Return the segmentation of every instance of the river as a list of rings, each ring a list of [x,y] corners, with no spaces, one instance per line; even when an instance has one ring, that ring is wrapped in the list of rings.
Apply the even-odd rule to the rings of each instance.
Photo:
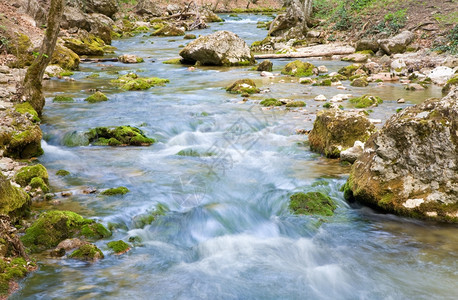
[[[62,203],[55,205],[41,204],[40,209],[68,209],[116,227],[111,238],[95,242],[107,257],[93,264],[70,260],[40,258],[40,269],[21,281],[21,289],[11,299],[455,299],[458,279],[458,239],[455,226],[441,225],[376,213],[365,207],[350,207],[339,190],[348,176],[349,168],[310,152],[304,135],[295,135],[296,128],[311,129],[316,112],[323,103],[312,101],[317,94],[329,96],[343,92],[333,87],[313,87],[300,84],[288,77],[265,79],[248,67],[219,68],[215,67],[199,67],[193,72],[182,66],[162,64],[163,60],[178,57],[179,46],[187,42],[180,37],[140,36],[113,41],[117,54],[130,53],[146,58],[144,63],[129,65],[119,63],[83,64],[73,77],[76,81],[52,80],[45,84],[47,100],[42,124],[44,155],[38,159],[49,169],[51,186],[55,192],[73,190],[73,197],[57,199]],[[110,147],[90,146],[66,147],[63,141],[66,134],[99,126],[133,125],[159,141],[150,147]],[[373,110],[371,118],[385,120],[399,108],[418,103],[431,96],[440,97],[440,88],[434,87],[418,92],[405,91],[400,84],[388,84],[384,87],[351,88],[347,80],[348,93],[358,96],[369,92],[382,97],[386,102]],[[323,191],[337,201],[338,207],[333,217],[323,219],[309,216],[293,216],[288,209],[289,195],[300,191]],[[250,44],[265,37],[267,31],[256,27],[256,22],[270,20],[269,16],[243,15],[238,18],[221,15],[227,21],[193,33],[205,35],[217,30],[229,30],[238,34]],[[143,76],[156,76],[170,79],[170,84],[145,91],[121,91],[108,82],[117,77],[114,71],[124,74],[132,70]],[[262,89],[270,88],[270,94],[253,96],[245,103],[240,96],[225,93],[224,87],[239,78],[253,78]],[[281,109],[263,110],[257,101],[264,97],[287,98],[306,101],[308,107],[287,111]],[[109,240],[127,240],[136,236],[142,239],[130,252],[119,256],[112,255],[106,245]],[[101,189],[126,185],[131,191],[122,197],[80,193],[86,186]],[[159,204],[167,208],[167,212],[148,225],[139,226],[136,217],[154,210]],[[109,101],[93,104],[83,102],[94,87],[107,94]],[[348,62],[309,60],[316,65],[325,65],[331,71],[336,71]],[[177,156],[178,151],[186,149],[214,153],[208,157]],[[59,93],[76,97],[76,103],[52,103],[52,98]],[[274,72],[278,72],[290,59],[274,60]],[[72,175],[62,178],[54,175],[58,169],[67,169]],[[395,99],[406,98],[406,104],[398,104]],[[99,73],[99,78],[86,78],[93,73]]]

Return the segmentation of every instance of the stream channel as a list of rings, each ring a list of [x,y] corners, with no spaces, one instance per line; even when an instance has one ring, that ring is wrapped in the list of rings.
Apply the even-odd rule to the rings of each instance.
[[[20,282],[22,288],[11,299],[456,299],[458,276],[458,239],[455,227],[380,214],[364,207],[351,207],[344,199],[340,188],[348,177],[349,167],[310,152],[306,135],[296,135],[296,129],[311,129],[316,112],[322,109],[323,102],[313,101],[314,96],[323,94],[329,98],[338,93],[350,93],[356,96],[369,93],[381,97],[385,102],[371,111],[370,118],[384,121],[400,108],[419,103],[430,97],[441,97],[440,88],[432,86],[424,91],[405,91],[400,83],[388,83],[383,88],[374,83],[365,88],[352,88],[345,80],[346,92],[333,87],[315,87],[299,84],[297,79],[281,75],[272,79],[262,77],[250,67],[198,67],[192,72],[185,66],[162,64],[166,60],[178,57],[179,46],[187,42],[180,37],[153,37],[142,35],[113,41],[117,55],[127,53],[146,58],[144,63],[129,65],[111,62],[81,64],[74,81],[52,80],[45,83],[47,101],[42,122],[44,155],[38,161],[47,167],[54,192],[72,190],[73,197],[59,199],[59,205],[41,204],[42,209],[71,210],[115,228],[112,237],[96,242],[106,258],[92,264],[68,259],[39,258],[40,269]],[[159,141],[150,147],[65,146],[65,137],[72,132],[82,132],[94,127],[133,125]],[[300,191],[323,191],[337,201],[338,206],[333,217],[294,216],[288,210],[289,196]],[[267,31],[256,27],[257,21],[269,21],[272,17],[259,15],[242,15],[238,18],[222,15],[226,22],[192,33],[205,35],[217,30],[228,30],[236,33],[248,43],[263,39]],[[122,91],[109,83],[118,76],[113,71],[123,74],[133,71],[144,77],[155,76],[170,79],[168,85],[144,91]],[[241,77],[254,79],[260,89],[270,88],[270,93],[256,95],[243,102],[240,96],[227,93],[223,88]],[[306,101],[306,108],[283,109],[262,109],[258,100],[274,97]],[[128,240],[131,236],[142,239],[127,253],[119,256],[111,254],[106,245],[109,240]],[[102,189],[126,185],[131,192],[121,196],[107,196],[81,193],[87,187]],[[159,205],[168,211],[150,224],[139,224],[138,217],[154,210]],[[93,104],[83,101],[96,87],[108,95],[110,101]],[[336,60],[306,60],[318,66],[324,64],[332,73],[348,63]],[[183,149],[192,149],[202,153],[211,152],[213,156],[194,157],[176,155]],[[52,97],[63,94],[75,97],[75,103],[52,103]],[[275,74],[291,60],[273,60]],[[54,174],[60,169],[70,170],[71,176],[58,177]],[[406,103],[398,104],[395,99],[406,98]],[[98,78],[86,78],[93,73],[100,74]],[[342,106],[352,108],[346,100]]]

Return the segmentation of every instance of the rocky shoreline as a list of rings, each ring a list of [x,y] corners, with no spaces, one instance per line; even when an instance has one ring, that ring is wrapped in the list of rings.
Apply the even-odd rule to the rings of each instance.
[[[311,149],[331,158],[341,158],[354,163],[344,193],[349,201],[357,201],[383,211],[418,218],[454,223],[458,222],[458,169],[458,135],[457,80],[458,57],[412,46],[416,36],[408,31],[376,41],[367,39],[346,43],[324,43],[323,33],[313,29],[300,38],[287,38],[281,33],[249,46],[235,34],[228,32],[217,32],[211,37],[200,37],[180,51],[181,58],[171,63],[191,64],[193,69],[202,65],[242,66],[255,65],[254,59],[297,58],[317,58],[349,61],[355,63],[334,73],[329,73],[320,66],[307,65],[299,61],[284,69],[283,74],[297,78],[301,83],[325,86],[342,86],[341,81],[350,80],[352,86],[366,86],[371,83],[402,81],[408,89],[421,89],[430,84],[443,85],[444,99],[428,100],[423,104],[406,109],[393,116],[378,132],[362,110],[341,111],[337,105],[350,97],[333,98],[325,110],[319,113],[309,136]],[[47,170],[33,161],[43,153],[41,146],[40,116],[20,95],[25,69],[33,59],[44,31],[39,27],[45,23],[45,8],[35,1],[26,9],[24,2],[18,1],[17,5],[1,4],[2,11],[14,12],[15,18],[1,17],[11,27],[3,34],[12,40],[7,55],[2,55],[0,70],[0,225],[0,252],[5,271],[0,276],[0,293],[6,295],[18,288],[13,282],[36,268],[36,264],[28,255],[25,249],[32,252],[48,251],[51,256],[74,258],[92,262],[103,257],[103,252],[90,242],[112,235],[102,224],[69,211],[51,211],[39,214],[30,210],[31,204],[67,196],[68,191],[57,195],[50,192]],[[152,0],[139,1],[135,7],[126,6],[137,14],[133,18],[125,6],[119,7],[116,1],[105,0],[93,2],[83,9],[77,2],[65,8],[61,34],[50,65],[47,69],[45,79],[56,77],[72,80],[68,77],[88,55],[99,57],[113,52],[112,39],[148,33],[154,36],[185,36],[187,30],[205,28],[209,22],[223,22],[221,18],[207,7],[170,5],[165,7],[156,6]],[[115,128],[95,128],[86,134],[88,143],[113,146],[148,146],[156,142],[134,127],[122,126]],[[126,90],[139,90],[166,83],[166,79],[141,77],[131,73],[113,83]],[[301,195],[294,197],[294,210],[301,211],[304,205],[301,201],[316,201],[330,208],[317,214],[331,215],[336,206],[324,195]],[[226,90],[247,97],[262,91],[252,82],[242,80]],[[283,101],[279,99],[266,99],[259,103],[269,109],[276,107],[303,107],[304,103]],[[125,253],[132,246],[122,241],[107,245],[117,254]],[[377,99],[368,97],[354,100],[365,108],[377,105]],[[262,66],[256,66],[263,76],[272,76],[272,64],[264,61]],[[126,55],[113,59],[128,63],[138,63],[143,58]],[[102,192],[108,195],[128,193],[126,188],[118,187]],[[269,33],[278,32],[274,26],[281,26],[282,17],[277,17],[270,26]],[[163,212],[158,210],[145,217],[150,219]],[[27,26],[20,28],[18,20],[26,21]],[[410,140],[409,145],[394,141]],[[262,54],[252,54],[262,50]]]

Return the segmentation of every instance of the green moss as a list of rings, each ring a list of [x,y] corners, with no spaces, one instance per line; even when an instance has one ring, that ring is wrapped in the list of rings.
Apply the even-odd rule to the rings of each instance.
[[[8,215],[13,218],[21,216],[27,213],[30,205],[30,198],[25,191],[12,185],[8,179],[0,171],[0,213]]]
[[[79,55],[85,55],[102,56],[105,52],[111,48],[106,46],[104,41],[92,34],[88,34],[79,38],[64,38],[64,45]]]
[[[99,91],[98,91],[84,100],[90,103],[95,103],[104,101],[108,101],[108,97],[106,95]]]
[[[39,188],[45,193],[49,192],[49,188],[47,184],[46,184],[42,178],[38,177],[34,177],[30,182],[30,186],[34,189],[38,189]]]
[[[174,58],[176,59],[172,59],[164,61],[163,64],[181,64],[181,58]]]
[[[378,105],[383,103],[383,100],[379,97],[368,95],[367,94],[360,97],[353,98],[348,101],[353,104],[354,104],[356,108],[363,108],[375,106],[379,106]]]
[[[294,102],[290,102],[286,104],[286,107],[304,107],[306,106],[305,102],[301,101],[292,101]]]
[[[63,77],[66,76],[70,76],[74,75],[74,72],[68,71],[63,71],[65,72],[61,72],[59,75]]]
[[[337,207],[336,203],[329,197],[320,192],[314,192],[304,193],[300,192],[295,194],[290,197],[290,202],[289,207],[291,211],[295,214],[315,215],[330,216],[334,215],[334,211]]]
[[[118,77],[118,79],[110,81],[111,83],[120,87],[125,90],[146,90],[154,86],[163,86],[170,81],[167,79],[163,79],[155,77],[147,78],[140,78],[137,74],[133,73],[128,73],[128,74]]]
[[[158,216],[161,216],[166,215],[164,214],[170,210],[165,206],[161,204],[156,205],[156,209],[144,214],[139,215],[133,218],[132,223],[133,227],[136,228],[142,228],[150,224],[154,221],[155,221]]]
[[[166,24],[166,25],[163,26],[159,28],[150,35],[152,36],[181,36],[185,35],[185,32],[181,29],[171,25]]]
[[[373,51],[371,50],[361,50],[363,51],[358,51],[355,53],[360,54],[371,55],[371,56],[375,55]]]
[[[19,170],[14,179],[18,184],[24,187],[30,184],[31,180],[36,177],[41,178],[46,183],[48,183],[48,173],[46,169],[43,165],[39,164],[37,164],[37,165],[24,167]]]
[[[9,259],[0,259],[0,295],[3,298],[7,296],[10,288],[10,281],[20,279],[22,278],[29,272],[27,266],[34,266],[33,262],[28,264],[26,260],[20,257],[16,257],[11,260]]]
[[[129,189],[121,186],[122,187],[112,188],[108,189],[100,193],[103,195],[110,195],[108,196],[117,195],[123,195],[129,192]]]
[[[111,249],[116,253],[119,254],[127,252],[130,248],[130,246],[125,242],[121,240],[117,240],[119,241],[113,241],[108,243],[107,246]]]
[[[66,170],[60,169],[62,170],[58,170],[56,173],[57,176],[61,176],[62,177],[69,175],[70,175],[70,172]]]
[[[260,104],[266,107],[273,106],[282,106],[283,104],[282,102],[274,98],[268,98],[261,101]]]
[[[309,63],[300,61],[301,60],[297,60],[289,63],[282,69],[281,74],[294,76],[297,77],[304,77],[313,75],[313,70],[315,67],[314,65]]]
[[[326,108],[331,108],[332,106],[332,104],[328,102],[327,102],[323,104],[323,107]]]
[[[449,93],[453,86],[454,86],[458,85],[458,76],[457,74],[455,75],[449,80],[448,80],[446,84],[442,89],[442,93],[445,95]]]
[[[215,153],[209,152],[200,152],[196,150],[192,149],[184,149],[180,151],[175,155],[183,156],[200,157],[206,157],[215,155]]]
[[[57,96],[53,98],[53,102],[58,102],[63,103],[61,102],[65,103],[74,102],[74,99],[72,97],[66,96]]]
[[[90,143],[97,145],[104,145],[117,146],[124,145],[143,146],[150,145],[156,142],[154,139],[146,137],[140,129],[134,127],[128,126],[120,126],[115,128],[103,127],[98,127],[90,130],[86,135]]]
[[[95,260],[104,258],[104,256],[101,250],[94,245],[92,244],[87,244],[82,246],[78,249],[72,252],[69,256],[69,258],[82,260],[87,261],[93,261]]]
[[[339,69],[338,73],[346,77],[350,77],[359,69],[359,65],[351,65],[344,67],[340,69]]]
[[[28,114],[32,115],[32,121],[35,122],[40,122],[40,117],[39,119],[38,114],[36,111],[31,105],[29,102],[23,102],[25,103],[16,104],[14,107],[16,112],[23,114],[29,113]]]
[[[78,55],[74,52],[68,48],[61,45],[57,44],[54,51],[52,57],[50,65],[51,64],[56,64],[58,65],[64,69],[69,70],[74,70],[78,69],[80,61],[80,59]]]
[[[25,235],[21,237],[21,240],[25,246],[29,248],[31,252],[38,252],[55,247],[60,242],[66,239],[87,234],[90,237],[106,237],[110,231],[101,229],[101,225],[92,220],[83,218],[83,217],[73,212],[67,211],[48,211],[41,214],[37,220],[26,230]],[[82,233],[83,226],[87,225],[85,228],[85,234]]]
[[[238,80],[226,88],[226,91],[230,93],[241,94],[250,94],[259,93],[260,91],[256,86],[255,82],[253,80],[249,79],[240,79],[242,80]]]
[[[8,62],[8,66],[12,68],[23,68],[31,65],[34,59],[31,49],[33,45],[32,44],[28,36],[21,33],[16,33],[11,39],[7,45],[7,49],[9,53],[13,54],[17,59],[13,61]]]
[[[23,131],[16,132],[12,135],[4,155],[14,158],[21,158],[23,159],[35,157],[42,155],[44,153],[41,147],[41,143],[42,133],[38,125],[34,125],[29,127]]]
[[[88,78],[97,78],[101,75],[97,73],[93,73],[85,77]]]
[[[186,34],[184,37],[184,39],[196,39],[196,35],[192,34]]]
[[[332,84],[332,83],[331,79],[325,79],[323,80],[322,80],[318,82],[313,84],[313,86],[331,86]]]
[[[365,87],[369,85],[369,84],[366,79],[367,78],[360,77],[362,78],[358,78],[354,79],[351,83],[351,86],[358,87]]]
[[[99,223],[94,222],[89,224],[85,224],[81,227],[81,231],[80,234],[85,237],[92,240],[97,239],[105,238],[111,236],[111,233],[106,227]]]

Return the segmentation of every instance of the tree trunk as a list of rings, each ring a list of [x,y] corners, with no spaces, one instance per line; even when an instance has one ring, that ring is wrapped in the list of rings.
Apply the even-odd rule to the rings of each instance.
[[[25,76],[23,84],[23,95],[25,98],[37,112],[41,115],[45,102],[45,101],[42,91],[42,80],[45,70],[51,59],[57,40],[60,28],[60,24],[62,17],[64,5],[64,0],[51,0],[50,8],[48,13],[47,26],[40,51],[32,64],[28,69]]]

